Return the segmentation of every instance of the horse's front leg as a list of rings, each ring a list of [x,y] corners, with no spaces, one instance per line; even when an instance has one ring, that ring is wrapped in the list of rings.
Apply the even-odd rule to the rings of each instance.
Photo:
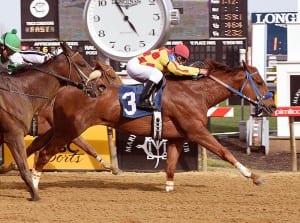
[[[34,187],[33,183],[31,179],[30,172],[28,165],[27,160],[25,149],[25,143],[22,135],[19,136],[9,137],[8,136],[6,142],[9,148],[18,167],[21,177],[24,181],[26,184],[31,195],[31,196],[30,200],[35,201],[39,200],[40,199],[36,189]]]
[[[201,128],[202,131],[196,135],[189,137],[189,139],[199,144],[217,155],[222,159],[230,163],[239,170],[240,173],[245,177],[250,178],[252,179],[254,184],[259,185],[264,183],[264,180],[258,175],[254,173],[253,173],[236,159],[232,153],[225,147],[220,144],[216,139],[206,128]]]
[[[93,157],[100,163],[102,164],[105,169],[113,171],[112,172],[112,174],[117,175],[120,173],[120,170],[116,167],[108,163],[100,156],[94,148],[90,145],[80,136],[72,140],[72,144],[73,143],[82,149],[88,154]]]
[[[174,189],[174,179],[177,163],[182,150],[183,142],[171,143],[173,142],[168,141],[167,152],[167,158],[165,170],[166,172],[166,190],[167,192],[175,190]]]
[[[44,166],[48,163],[51,158],[52,157],[60,151],[60,147],[61,148],[65,145],[71,140],[53,136],[42,150],[40,150],[35,164],[35,168],[32,171],[32,177],[33,183],[35,188],[38,189],[39,182],[41,177]]]

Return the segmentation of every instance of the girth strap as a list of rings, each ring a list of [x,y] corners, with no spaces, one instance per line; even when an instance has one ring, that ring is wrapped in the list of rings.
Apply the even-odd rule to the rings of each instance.
[[[162,116],[160,111],[153,111],[153,139],[156,140],[160,140],[162,137]]]

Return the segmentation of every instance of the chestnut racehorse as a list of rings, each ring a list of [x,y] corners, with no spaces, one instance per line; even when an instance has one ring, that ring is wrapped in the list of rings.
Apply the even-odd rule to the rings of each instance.
[[[31,175],[28,166],[24,140],[24,136],[28,133],[34,114],[53,98],[61,86],[70,84],[79,87],[84,87],[85,76],[91,73],[92,69],[80,54],[71,50],[66,44],[62,44],[63,53],[41,65],[21,67],[14,73],[10,75],[3,73],[0,76],[0,145],[6,143],[11,152],[20,172],[21,177],[27,186],[33,201],[39,200],[39,195],[33,185]]]
[[[37,132],[35,136],[40,136],[46,133],[53,125],[53,109],[55,97],[51,102],[45,106],[38,112],[37,121]],[[102,165],[103,165],[106,170],[111,170],[113,174],[117,174],[120,172],[118,168],[106,162],[97,152],[93,147],[80,136],[77,137],[67,144],[73,143],[84,151],[88,154],[93,157]],[[96,80],[100,84],[108,84],[121,85],[121,80],[115,72],[112,67],[99,61],[96,61],[96,69],[101,71],[101,76]],[[7,166],[2,165],[0,169],[0,174],[6,173],[12,170],[16,170],[17,168],[14,161]],[[38,152],[36,152],[34,162],[35,163],[38,157]],[[61,88],[60,91],[66,91],[70,88]],[[28,149],[35,145],[31,143],[28,147]],[[38,143],[38,141],[34,141],[34,143]],[[67,92],[64,94],[68,94]]]
[[[206,148],[237,168],[243,176],[252,179],[253,183],[260,185],[264,180],[258,175],[252,172],[238,161],[229,150],[219,143],[206,128],[208,119],[207,112],[209,108],[216,105],[231,96],[237,94],[254,104],[258,110],[266,115],[270,115],[276,108],[273,100],[268,91],[266,84],[255,67],[250,66],[244,63],[242,67],[231,68],[226,65],[210,60],[206,60],[204,65],[208,70],[209,77],[199,78],[199,79],[183,77],[175,77],[171,75],[166,75],[166,84],[163,91],[162,102],[163,138],[168,140],[167,152],[166,173],[167,182],[166,189],[168,191],[173,190],[174,178],[175,171],[179,156],[182,150],[182,146],[185,140],[194,142]],[[151,136],[152,128],[152,117],[148,116],[134,119],[124,118],[122,115],[122,109],[119,100],[119,87],[106,84],[106,88],[101,96],[94,98],[87,97],[78,89],[70,87],[67,94],[61,91],[54,104],[54,125],[52,130],[43,135],[40,139],[45,148],[41,151],[35,169],[40,175],[44,165],[48,162],[51,157],[58,152],[60,148],[72,139],[78,136],[89,127],[93,125],[99,124],[108,126],[137,135]],[[37,148],[28,150],[28,155],[34,152]],[[34,185],[38,185],[38,179],[34,179],[37,181]]]

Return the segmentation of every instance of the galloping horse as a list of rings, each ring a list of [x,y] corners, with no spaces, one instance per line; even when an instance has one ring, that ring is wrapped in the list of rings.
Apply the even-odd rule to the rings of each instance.
[[[210,60],[206,60],[205,65],[208,70],[209,76],[199,79],[192,79],[184,77],[180,78],[172,76],[167,76],[162,98],[162,107],[163,133],[162,137],[168,140],[166,170],[167,183],[166,190],[169,191],[174,189],[174,176],[177,163],[185,140],[193,141],[214,153],[224,160],[235,166],[243,176],[252,179],[253,183],[260,185],[264,180],[258,175],[252,172],[238,161],[229,150],[221,145],[206,128],[208,119],[207,114],[208,109],[226,99],[232,95],[238,94],[248,100],[266,115],[270,115],[276,108],[272,97],[266,97],[269,95],[267,87],[256,68],[245,64],[237,68],[231,68],[226,65]],[[106,88],[101,96],[94,98],[88,98],[82,92],[75,88],[70,88],[67,95],[62,91],[57,98],[54,105],[54,125],[52,130],[48,132],[40,138],[42,145],[46,145],[40,153],[35,170],[41,174],[44,165],[48,162],[51,157],[59,151],[59,148],[72,139],[80,135],[84,130],[93,125],[99,124],[108,126],[137,135],[151,136],[152,128],[151,129],[152,117],[150,116],[134,119],[130,119],[122,117],[122,109],[119,100],[119,87],[106,84]],[[71,131],[65,131],[66,126],[73,126]],[[28,156],[37,149],[32,149],[28,151]]]
[[[34,135],[40,136],[46,133],[49,129],[53,127],[53,109],[55,97],[50,103],[45,106],[38,112],[37,121],[37,127],[38,125],[37,131]],[[93,157],[104,166],[104,169],[111,170],[114,175],[119,174],[119,169],[108,163],[96,152],[94,148],[93,148],[80,136],[77,137],[67,144],[72,143],[76,145],[88,154]],[[95,61],[96,69],[100,71],[101,75],[96,81],[100,84],[104,84],[102,85],[108,84],[121,85],[121,80],[115,72],[112,67],[99,61]],[[2,165],[0,169],[0,174],[3,174],[16,169],[15,162],[14,161],[7,166]],[[58,91],[66,91],[65,94],[68,94],[68,88],[63,87]],[[36,141],[28,146],[28,149],[34,146],[39,146],[34,144],[39,142]],[[35,163],[38,156],[38,151],[35,157]]]
[[[6,73],[0,75],[0,144],[6,143],[12,154],[17,164],[21,177],[27,186],[33,201],[39,200],[39,196],[33,185],[31,175],[28,166],[25,146],[24,137],[29,131],[33,115],[54,97],[58,90],[61,86],[70,84],[79,87],[83,87],[86,75],[91,73],[93,70],[83,58],[80,54],[72,51],[66,44],[62,44],[63,53],[42,65],[22,67],[17,73],[10,75]]]

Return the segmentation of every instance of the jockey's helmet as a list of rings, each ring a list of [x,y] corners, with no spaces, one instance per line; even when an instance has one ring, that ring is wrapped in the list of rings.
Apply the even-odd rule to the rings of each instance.
[[[184,58],[187,59],[189,58],[189,51],[188,47],[183,44],[177,44],[174,48],[174,52],[175,54]]]
[[[10,50],[14,52],[18,52],[20,51],[20,47],[21,43],[20,38],[16,35],[17,31],[16,29],[12,29],[11,32],[7,32],[2,35],[0,39],[0,44],[4,45],[5,46],[10,49]]]

